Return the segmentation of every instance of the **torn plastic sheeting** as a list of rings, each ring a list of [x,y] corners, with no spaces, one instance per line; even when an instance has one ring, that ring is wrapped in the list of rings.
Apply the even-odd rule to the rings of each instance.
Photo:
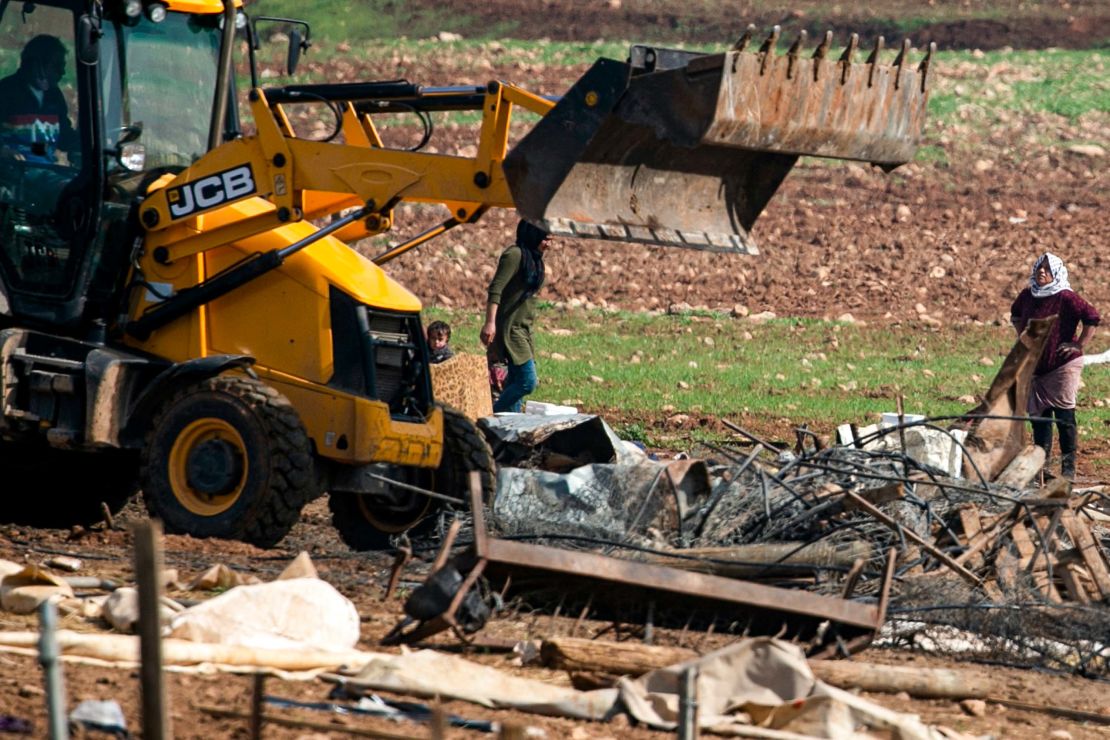
[[[665,463],[646,461],[630,465],[593,464],[577,468],[566,474],[507,467],[500,468],[492,512],[493,525],[504,535],[558,535],[623,540],[629,537],[646,536],[650,530],[668,536],[680,533],[682,518],[689,508],[708,494],[708,485],[698,485],[697,481],[708,481],[708,475],[689,475],[685,469],[677,479],[686,485],[676,484]]]
[[[582,414],[543,416],[527,414],[501,414],[479,419],[478,424],[490,445],[498,463],[507,466],[516,466],[541,452],[554,453],[580,465],[591,463],[628,463],[644,457],[630,451],[627,446],[599,416]]]

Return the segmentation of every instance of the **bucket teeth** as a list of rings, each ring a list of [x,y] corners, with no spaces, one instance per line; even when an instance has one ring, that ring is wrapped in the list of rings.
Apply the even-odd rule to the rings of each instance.
[[[903,40],[901,48],[895,59],[893,65],[896,71],[895,80],[895,89],[898,89],[901,76],[901,72],[904,65],[907,62],[912,46],[911,42],[908,38]]]
[[[839,59],[840,62],[844,62],[850,65],[853,63],[853,59],[859,43],[859,33],[851,33],[848,43]]]
[[[865,63],[872,64],[876,64],[879,60],[880,55],[885,45],[885,38],[880,34],[875,40],[875,44],[870,55],[869,55]]]
[[[787,75],[787,79],[792,78],[795,66],[801,50],[807,39],[807,33],[803,28],[799,33],[798,37],[795,41],[789,48],[787,52],[788,62]]]
[[[756,30],[756,26],[753,24],[749,24],[744,32],[736,42],[732,45],[732,50],[737,51],[744,51],[750,44]]]
[[[926,81],[932,57],[937,47],[935,42],[930,42],[926,55],[919,65],[918,69],[920,76],[921,91],[924,93],[926,89]]]
[[[833,35],[833,32],[830,30],[825,32],[823,39],[819,45],[815,49],[813,56],[814,59],[822,60],[825,59],[831,47]]]
[[[798,37],[788,50],[787,55],[790,56],[797,57],[800,53],[802,47],[805,43],[807,39],[807,33],[803,28],[799,33]]]
[[[781,26],[775,25],[772,30],[759,49],[759,53],[764,54],[773,54],[774,48],[778,41],[781,34]]]
[[[873,49],[866,62],[869,66],[868,79],[868,87],[873,86],[875,70],[878,65],[879,58],[885,44],[885,40],[883,36],[879,35],[876,39]]]
[[[647,71],[633,62],[600,59],[506,157],[502,168],[521,217],[546,224],[553,233],[720,251],[759,253],[749,231],[799,156],[813,156],[869,162],[888,170],[912,160],[921,137],[927,102],[926,79],[935,44],[916,68],[911,61],[912,44],[904,40],[892,64],[882,59],[886,40],[878,35],[861,70],[860,35],[851,33],[839,57],[834,56],[833,31],[823,31],[811,53],[806,46],[807,34],[802,29],[782,56],[775,52],[783,30],[776,24],[760,42],[758,28],[750,24],[724,54],[702,54],[670,49],[673,61]]]
[[[759,52],[762,56],[760,68],[760,73],[763,74],[766,70],[767,66],[774,54],[774,50],[781,33],[781,27],[778,25],[774,25],[770,34],[761,46]]]

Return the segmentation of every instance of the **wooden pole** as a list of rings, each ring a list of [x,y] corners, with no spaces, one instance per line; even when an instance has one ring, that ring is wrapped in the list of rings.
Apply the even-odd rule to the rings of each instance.
[[[265,675],[261,673],[255,673],[252,677],[252,687],[250,721],[250,736],[251,740],[261,740],[262,737],[264,694]]]
[[[143,740],[167,740],[173,737],[163,677],[160,613],[162,560],[161,543],[161,524],[154,520],[141,521],[134,526],[133,533],[135,544],[134,564],[138,590],[139,614],[137,627],[140,639],[140,675]]]

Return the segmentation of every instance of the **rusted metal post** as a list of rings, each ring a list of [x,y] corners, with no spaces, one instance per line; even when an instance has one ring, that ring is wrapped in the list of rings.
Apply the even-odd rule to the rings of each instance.
[[[677,727],[677,737],[681,740],[695,740],[699,737],[698,726],[698,708],[697,685],[698,669],[692,666],[683,671],[679,680],[679,715]]]
[[[896,408],[898,419],[898,433],[901,453],[906,455],[906,441],[904,425],[905,420],[904,407],[904,398],[903,394],[898,394],[896,401]]]
[[[138,629],[140,640],[140,675],[143,740],[164,740],[173,737],[163,677],[160,613],[162,561],[161,544],[161,525],[157,521],[149,520],[137,523],[133,531],[135,546],[135,573],[138,589],[139,612]]]
[[[46,696],[48,715],[49,740],[68,740],[68,724],[64,680],[60,659],[60,652],[56,637],[57,610],[53,601],[46,599],[39,608],[40,622],[39,661],[44,671]]]

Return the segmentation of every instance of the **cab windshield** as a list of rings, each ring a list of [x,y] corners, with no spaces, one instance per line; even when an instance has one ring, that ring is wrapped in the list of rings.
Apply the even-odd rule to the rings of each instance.
[[[105,147],[114,147],[126,127],[141,125],[140,141],[146,149],[145,170],[166,169],[175,170],[187,167],[207,151],[211,111],[216,83],[220,38],[217,15],[206,16],[171,13],[159,24],[144,18],[135,26],[105,25],[105,37],[101,39],[101,78],[104,97]]]

